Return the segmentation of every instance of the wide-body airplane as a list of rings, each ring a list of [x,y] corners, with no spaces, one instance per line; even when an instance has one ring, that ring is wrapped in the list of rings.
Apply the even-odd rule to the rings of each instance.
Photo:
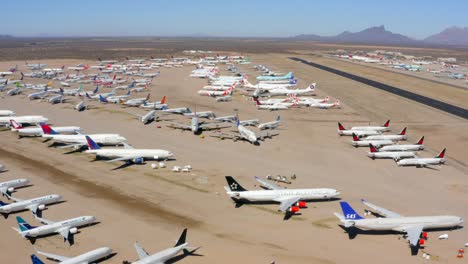
[[[67,257],[50,253],[43,252],[38,250],[37,253],[46,257],[49,259],[59,262],[61,264],[88,264],[95,263],[108,257],[112,254],[112,249],[105,247],[99,248],[74,257]],[[32,264],[44,264],[35,254],[31,255]]]
[[[8,195],[9,198],[15,201],[15,202],[8,204],[0,201],[0,212],[5,218],[11,213],[19,211],[28,210],[37,215],[40,211],[45,209],[47,204],[53,204],[59,202],[62,198],[60,195],[55,194],[34,198],[24,200]]]
[[[254,178],[263,185],[262,186],[269,190],[255,190],[249,191],[245,189],[231,176],[226,176],[228,186],[225,186],[226,193],[235,201],[239,203],[246,202],[268,202],[268,201],[280,203],[279,211],[289,214],[298,212],[302,208],[306,208],[306,201],[317,200],[324,200],[336,198],[341,194],[337,190],[328,188],[298,189],[285,189],[256,177]]]
[[[410,166],[423,167],[427,167],[433,165],[438,165],[446,163],[445,154],[446,149],[444,148],[436,157],[432,158],[412,158],[404,159],[397,161],[397,165],[400,166]]]
[[[89,136],[85,136],[87,141],[88,149],[84,152],[87,153],[94,154],[98,157],[109,158],[108,162],[114,162],[119,161],[132,162],[136,164],[142,164],[146,160],[166,160],[173,157],[175,155],[171,152],[166,150],[158,149],[136,149],[124,143],[124,148],[102,148],[93,140]]]
[[[365,230],[388,231],[393,231],[405,234],[405,237],[408,241],[412,249],[424,245],[428,234],[423,230],[440,229],[451,229],[461,225],[463,221],[462,217],[445,215],[443,216],[424,216],[408,217],[402,216],[396,213],[368,202],[362,199],[362,201],[366,206],[370,207],[375,214],[384,217],[372,218],[363,218],[345,201],[340,202],[341,207],[343,214],[335,213],[335,216],[338,217],[343,224],[345,228],[349,228],[353,227]]]

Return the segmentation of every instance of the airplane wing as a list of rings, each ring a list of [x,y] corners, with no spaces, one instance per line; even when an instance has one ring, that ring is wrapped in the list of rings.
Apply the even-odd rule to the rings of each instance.
[[[8,198],[16,202],[20,202],[24,200],[17,198],[16,198],[8,194],[5,194]]]
[[[128,161],[139,157],[135,156],[126,156],[124,157],[117,158],[110,160],[105,161],[110,163],[112,162],[123,161]]]
[[[65,227],[57,230],[60,235],[66,240],[68,240],[70,232],[70,227]]]
[[[402,216],[394,212],[378,206],[368,202],[363,199],[361,199],[362,203],[376,211],[379,214],[386,217],[391,218],[397,218]]]
[[[285,212],[294,204],[300,200],[300,197],[296,197],[298,196],[294,197],[281,197],[273,200],[280,203],[279,211]]]
[[[191,126],[187,125],[174,122],[169,122],[172,123],[168,125],[168,127],[176,129],[178,129],[191,130]]]
[[[125,149],[134,149],[132,146],[124,142],[122,143]]]
[[[85,143],[78,143],[76,144],[66,145],[58,147],[59,149],[68,148],[80,148],[86,145]]]
[[[136,241],[134,245],[140,260],[141,260],[148,257],[149,255]]]
[[[0,188],[0,192],[4,195],[8,195],[8,188]]]
[[[401,227],[403,228],[398,228],[394,229],[395,231],[404,232],[405,232],[407,236],[407,240],[408,240],[411,246],[417,246],[422,232],[423,230],[423,226],[419,225],[410,225],[412,226]]]
[[[48,225],[54,224],[55,222],[53,221],[38,217],[39,216],[34,215],[34,217],[40,221],[42,223]]]
[[[260,133],[259,138],[259,139],[263,141],[266,138],[272,138],[274,136],[280,135],[279,134],[278,132],[274,132],[268,131],[266,132]]]
[[[263,180],[256,176],[255,175],[255,180],[256,180],[262,184],[262,186],[263,186],[268,189],[273,190],[282,190],[283,188],[276,185],[267,181]]]
[[[67,260],[70,259],[70,258],[63,256],[53,254],[39,251],[36,248],[37,253],[45,256],[49,259],[52,259],[53,260],[62,262]]]
[[[33,214],[36,214],[38,210],[39,204],[30,204],[32,205],[28,205],[26,208],[30,210]]]
[[[223,140],[224,139],[231,139],[235,141],[243,138],[241,136],[237,134],[223,133],[219,133],[217,134],[211,135],[209,136],[219,138]]]
[[[232,125],[227,125],[211,124],[201,124],[200,127],[201,128],[206,131],[207,130],[215,130],[225,128],[232,127]]]

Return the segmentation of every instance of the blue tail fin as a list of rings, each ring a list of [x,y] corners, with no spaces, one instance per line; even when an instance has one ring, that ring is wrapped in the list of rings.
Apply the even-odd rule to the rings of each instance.
[[[276,119],[276,121],[280,121],[280,115],[278,115]]]
[[[49,134],[54,135],[59,134],[48,125],[44,123],[40,123],[40,127],[42,128],[44,134]]]
[[[106,98],[105,98],[101,95],[99,95],[99,101],[103,103],[104,103],[108,102]]]
[[[16,219],[19,227],[21,231],[26,231],[34,228],[34,227],[28,224],[25,220],[18,216],[17,215]]]
[[[87,141],[88,147],[91,150],[100,149],[100,146],[96,143],[88,136],[86,135],[85,137]]]
[[[93,94],[96,94],[97,93],[99,89],[99,85],[98,84],[93,92]]]
[[[343,214],[346,220],[354,220],[365,219],[359,215],[347,202],[343,201],[339,203],[342,209],[343,213]]]
[[[43,262],[34,254],[32,254],[31,257],[32,264],[44,264],[44,262]]]
[[[8,204],[1,201],[0,202],[0,206],[3,206],[8,205]]]

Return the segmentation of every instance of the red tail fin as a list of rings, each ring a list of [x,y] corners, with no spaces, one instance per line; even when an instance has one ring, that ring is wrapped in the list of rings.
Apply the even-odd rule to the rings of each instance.
[[[260,101],[257,99],[259,98],[254,96],[253,99],[255,103],[256,101],[256,105],[261,105]]]
[[[353,141],[359,141],[359,139],[357,135],[353,133],[352,135],[353,139]]]
[[[338,127],[340,131],[346,130],[344,126],[339,122],[338,123]]]
[[[439,154],[439,155],[435,157],[437,158],[444,158],[446,149],[445,147]]]
[[[369,144],[371,154],[372,153],[378,152],[377,151],[377,149],[371,144]]]
[[[385,127],[389,127],[390,120],[387,120],[383,126]]]
[[[418,141],[416,144],[419,145],[423,145],[424,137],[423,135]]]
[[[399,135],[406,135],[406,131],[407,127],[403,128],[401,132],[400,131]]]
[[[165,104],[166,98],[166,96],[163,96],[162,100],[161,100],[160,104]]]
[[[15,129],[22,129],[23,127],[22,125],[17,123],[15,120],[11,119],[10,122],[11,127],[13,127]]]

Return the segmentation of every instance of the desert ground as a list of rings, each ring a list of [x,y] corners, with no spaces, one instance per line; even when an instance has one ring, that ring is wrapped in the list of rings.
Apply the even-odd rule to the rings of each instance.
[[[360,202],[361,197],[406,216],[429,215],[455,215],[468,219],[468,156],[466,152],[468,124],[466,120],[376,89],[288,59],[288,53],[249,53],[255,64],[263,64],[281,72],[293,71],[302,89],[311,82],[317,82],[317,97],[329,96],[341,100],[342,108],[326,110],[302,108],[276,112],[258,110],[248,98],[236,92],[232,102],[217,103],[213,98],[198,96],[197,92],[207,81],[188,77],[192,67],[160,69],[161,73],[149,88],[154,101],[166,95],[170,107],[189,107],[198,111],[212,110],[219,116],[238,113],[241,119],[259,118],[262,122],[271,121],[280,113],[282,120],[280,135],[266,140],[260,146],[209,137],[214,132],[207,132],[204,138],[185,132],[170,129],[164,121],[144,125],[135,118],[135,114],[143,114],[145,110],[90,102],[93,107],[82,113],[71,109],[78,100],[56,105],[38,101],[29,101],[25,95],[0,98],[0,108],[14,110],[19,115],[37,114],[47,116],[54,125],[78,125],[88,133],[120,133],[135,147],[167,149],[175,153],[176,161],[168,161],[168,168],[153,170],[148,163],[115,170],[118,165],[97,161],[85,154],[51,147],[40,138],[18,138],[14,133],[7,130],[1,132],[0,162],[9,169],[0,175],[2,180],[29,178],[34,186],[18,190],[14,195],[23,199],[51,193],[61,194],[66,202],[50,206],[43,214],[46,219],[60,220],[81,215],[95,215],[100,224],[80,229],[71,248],[59,235],[38,239],[33,246],[10,228],[16,226],[15,216],[22,216],[33,225],[38,223],[29,212],[14,214],[0,223],[2,263],[28,263],[34,248],[61,255],[72,256],[103,246],[110,246],[117,254],[103,263],[121,263],[125,260],[134,261],[138,258],[132,244],[136,240],[150,253],[172,246],[184,227],[188,228],[188,240],[192,246],[202,247],[196,252],[204,256],[188,256],[178,263],[268,263],[273,260],[282,263],[427,263],[421,256],[411,256],[407,242],[396,234],[386,235],[362,234],[350,240],[332,212],[341,212],[338,201],[313,202],[286,222],[277,210],[277,205],[246,205],[236,208],[223,189],[226,175],[234,176],[246,189],[258,189],[253,176],[297,174],[297,179],[287,188],[329,187],[340,191],[342,200],[348,201],[362,213],[364,208]],[[426,149],[419,156],[431,157],[447,147],[448,164],[431,168],[398,167],[393,160],[372,160],[367,157],[367,148],[356,149],[349,144],[350,138],[337,136],[337,121],[348,127],[355,125],[382,124],[390,118],[392,132],[397,132],[407,125],[410,143],[424,135]],[[386,72],[373,73],[356,66],[313,56],[294,54],[306,59],[377,78],[381,81],[467,108],[467,91],[439,84],[436,90],[428,81]],[[430,253],[436,263],[455,263],[457,250],[468,242],[466,229],[454,231],[431,232],[424,252]],[[51,67],[83,63],[93,65],[96,61],[75,59],[42,59]],[[173,173],[169,167],[190,164],[193,168],[192,173]],[[1,69],[17,64],[24,71],[24,61],[1,61]],[[249,74],[252,81],[256,75],[249,65],[240,65],[241,69]],[[175,121],[188,123],[190,119],[172,115]],[[449,233],[449,240],[437,240],[442,233]],[[26,78],[26,82],[48,82],[44,80]],[[86,85],[85,90],[92,90],[92,85]]]

